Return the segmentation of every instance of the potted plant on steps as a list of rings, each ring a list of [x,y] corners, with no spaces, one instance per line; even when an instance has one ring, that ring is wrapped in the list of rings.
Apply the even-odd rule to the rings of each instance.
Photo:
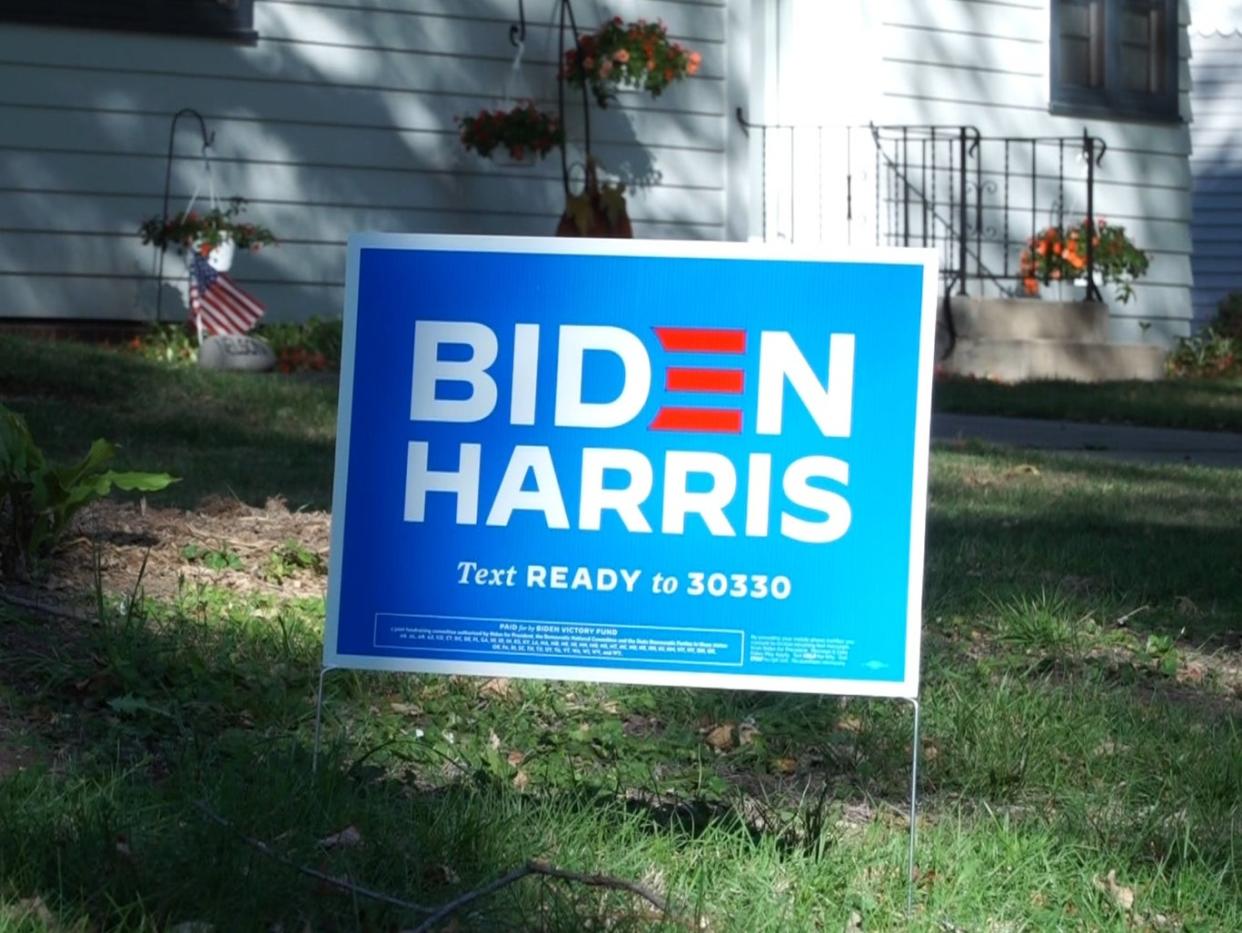
[[[1041,287],[1055,282],[1084,288],[1087,294],[1098,293],[1098,286],[1111,284],[1115,286],[1114,298],[1121,303],[1127,303],[1134,295],[1133,283],[1147,273],[1150,261],[1146,252],[1136,246],[1126,233],[1124,227],[1099,219],[1094,224],[1085,219],[1074,226],[1054,225],[1047,227],[1030,237],[1020,257],[1020,273],[1025,294],[1034,297],[1039,295]]]

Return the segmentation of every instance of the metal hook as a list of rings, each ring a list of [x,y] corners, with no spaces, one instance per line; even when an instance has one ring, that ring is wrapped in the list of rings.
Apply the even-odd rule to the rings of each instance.
[[[1100,165],[1107,149],[1107,144],[1102,138],[1090,136],[1087,129],[1084,126],[1083,133],[1083,153],[1089,157],[1091,153],[1096,153],[1095,158],[1095,165]]]
[[[520,23],[511,25],[509,35],[511,44],[516,47],[524,43],[526,39],[526,19],[524,9],[524,0],[518,0]]]
[[[170,194],[172,167],[177,127],[182,116],[191,116],[197,120],[202,141],[202,153],[205,158],[214,141],[214,131],[209,131],[202,115],[194,108],[183,108],[174,114],[170,124],[166,163],[166,167],[161,214],[161,223],[166,224],[168,220],[168,206]],[[157,253],[156,284],[156,322],[162,321],[162,308],[164,253],[164,248],[160,247]]]

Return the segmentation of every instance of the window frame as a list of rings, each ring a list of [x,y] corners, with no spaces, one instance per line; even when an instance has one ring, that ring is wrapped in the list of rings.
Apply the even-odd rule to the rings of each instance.
[[[1179,0],[1162,0],[1165,25],[1164,50],[1161,64],[1164,70],[1164,91],[1157,93],[1127,91],[1122,87],[1121,68],[1121,26],[1122,0],[1102,0],[1103,28],[1102,48],[1104,76],[1101,86],[1092,88],[1062,83],[1060,78],[1062,66],[1061,0],[1051,0],[1050,63],[1049,85],[1050,111],[1055,114],[1132,118],[1163,122],[1180,122],[1180,47]]]
[[[172,4],[157,0],[130,0],[126,3],[116,4],[94,0],[0,0],[0,22],[69,28],[194,37],[251,45],[257,42],[258,34],[254,27],[254,0],[185,0]]]

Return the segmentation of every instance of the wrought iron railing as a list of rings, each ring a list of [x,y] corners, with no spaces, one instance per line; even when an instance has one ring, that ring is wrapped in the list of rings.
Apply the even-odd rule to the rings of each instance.
[[[1043,227],[1084,220],[1095,228],[1095,173],[1107,148],[1103,140],[1085,133],[1080,137],[991,137],[968,125],[822,125],[749,123],[739,108],[736,116],[744,132],[757,136],[759,155],[761,234],[764,239],[813,240],[851,244],[926,246],[940,250],[943,294],[947,305],[953,296],[1011,296],[1022,293],[1021,254]],[[1084,274],[1087,300],[1101,300],[1095,280],[1094,243],[1087,237]]]

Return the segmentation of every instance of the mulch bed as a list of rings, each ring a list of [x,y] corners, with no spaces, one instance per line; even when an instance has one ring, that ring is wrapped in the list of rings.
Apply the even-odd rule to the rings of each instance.
[[[233,498],[214,497],[204,500],[196,511],[150,507],[144,502],[99,501],[83,510],[65,544],[54,554],[49,573],[37,593],[40,603],[63,607],[77,607],[96,590],[96,561],[105,594],[129,594],[139,583],[146,596],[172,598],[183,587],[205,584],[245,593],[263,592],[282,597],[323,597],[327,576],[311,568],[293,568],[277,583],[263,574],[271,554],[291,542],[319,557],[326,568],[329,541],[330,513],[321,511],[290,511],[282,499],[269,499],[263,508],[255,508]],[[201,561],[188,560],[184,552],[188,544],[204,550],[235,553],[242,566],[234,569],[213,569]],[[30,599],[34,592],[10,591]]]

